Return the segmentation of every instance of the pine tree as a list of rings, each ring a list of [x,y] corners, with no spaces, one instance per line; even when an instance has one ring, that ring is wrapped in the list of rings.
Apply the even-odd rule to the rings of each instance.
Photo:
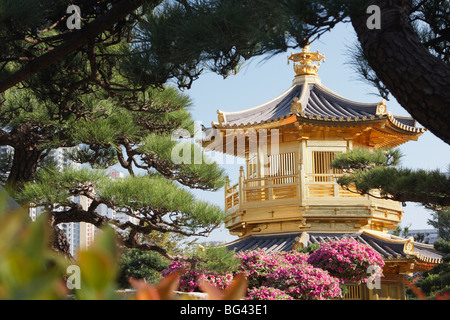
[[[17,99],[7,99],[12,104],[24,103],[24,108],[11,108],[16,116],[12,117],[15,126],[35,124],[44,130],[61,130],[59,134],[38,142],[36,147],[44,156],[53,148],[64,146],[81,146],[67,155],[73,160],[86,166],[78,170],[69,167],[61,170],[51,165],[37,170],[32,179],[10,190],[18,201],[43,208],[50,213],[53,226],[69,222],[88,222],[100,228],[106,224],[115,224],[122,242],[126,247],[157,251],[166,256],[171,256],[163,246],[147,241],[141,236],[156,231],[163,233],[170,232],[187,236],[207,234],[221,223],[223,216],[222,208],[205,202],[196,200],[187,188],[196,188],[213,192],[224,185],[224,171],[215,163],[193,163],[195,153],[203,155],[200,147],[195,144],[189,144],[190,153],[187,157],[191,162],[177,164],[173,162],[171,150],[180,142],[173,139],[171,131],[182,128],[193,133],[193,122],[187,110],[190,105],[189,99],[175,89],[168,87],[163,90],[156,89],[146,90],[147,107],[134,111],[110,98],[101,100],[86,96],[87,103],[91,103],[94,116],[70,120],[60,124],[49,120],[53,114],[49,110],[57,112],[58,108],[51,108],[49,102],[38,101],[31,95],[21,99],[23,92],[17,92]],[[109,219],[99,214],[98,209],[100,204],[138,219],[138,224]],[[127,170],[128,174],[125,178],[112,180],[104,171],[116,164]],[[72,200],[80,195],[90,200],[87,208]],[[55,232],[54,246],[61,248],[61,232]]]
[[[189,111],[191,104],[188,97],[166,83],[169,76],[150,81],[140,73],[127,57],[137,53],[131,52],[135,38],[132,29],[143,14],[156,8],[162,1],[108,1],[94,4],[90,1],[79,1],[83,28],[70,30],[66,24],[67,1],[54,0],[50,1],[0,1],[0,37],[3,43],[0,49],[0,81],[7,86],[0,99],[0,145],[13,148],[11,157],[3,159],[2,179],[10,194],[26,206],[36,206],[48,212],[54,232],[53,247],[67,253],[68,245],[58,225],[69,222],[87,222],[99,227],[113,223],[122,242],[127,247],[154,250],[171,257],[165,247],[143,237],[152,232],[175,233],[187,236],[207,234],[222,221],[223,211],[217,206],[196,200],[188,188],[215,191],[224,185],[223,171],[215,163],[173,162],[171,151],[179,143],[171,136],[178,129],[193,135],[194,124]],[[48,164],[52,149],[77,147],[68,156],[83,166],[81,170],[66,168],[62,170]],[[97,213],[101,205],[139,219],[139,225],[110,220]],[[127,178],[111,181],[105,173],[114,165],[126,170]],[[187,159],[192,160],[202,154],[200,146],[189,144]],[[72,200],[81,196],[90,200],[87,208]]]
[[[431,211],[431,219],[428,220],[428,224],[438,230],[438,234],[439,238],[446,242],[450,242],[450,207],[430,206],[429,208]]]
[[[304,46],[308,40],[312,42],[339,23],[350,21],[357,35],[363,67],[358,69],[386,95],[390,93],[417,120],[445,142],[450,143],[448,106],[450,99],[449,94],[449,12],[449,0],[374,0],[285,0],[281,1],[257,0],[214,0],[210,1],[194,0],[163,1],[151,0],[109,0],[93,4],[90,0],[77,1],[82,17],[81,30],[67,28],[67,2],[62,0],[38,1],[26,0],[21,2],[5,0],[0,3],[0,36],[2,43],[0,50],[0,93],[17,85],[35,88],[37,75],[48,68],[56,70],[58,77],[63,77],[66,91],[58,94],[63,102],[80,91],[100,87],[110,92],[124,90],[126,86],[112,82],[110,78],[118,59],[128,66],[128,72],[120,74],[130,76],[130,83],[161,85],[169,79],[176,79],[180,86],[189,87],[205,68],[226,76],[236,71],[243,61],[262,54],[275,54],[293,47]],[[78,60],[89,61],[90,66],[82,72],[69,64]],[[133,46],[104,53],[109,48],[123,42],[132,43]],[[368,19],[379,19],[379,28],[368,27]],[[372,4],[380,10],[373,18],[368,10]],[[136,83],[136,74],[141,75]],[[41,86],[39,90],[50,90]]]

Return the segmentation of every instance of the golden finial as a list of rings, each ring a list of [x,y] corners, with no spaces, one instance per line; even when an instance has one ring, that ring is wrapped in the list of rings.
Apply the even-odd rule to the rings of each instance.
[[[315,52],[309,52],[310,42],[308,42],[302,49],[301,53],[292,53],[288,58],[288,64],[291,59],[294,63],[294,71],[296,72],[296,76],[307,75],[317,75],[318,70],[320,66],[320,61],[325,62],[325,55],[318,52],[320,51]],[[313,64],[313,62],[318,62],[318,64]]]

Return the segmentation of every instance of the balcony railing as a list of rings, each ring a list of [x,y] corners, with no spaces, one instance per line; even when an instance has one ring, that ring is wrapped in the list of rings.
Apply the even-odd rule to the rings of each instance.
[[[342,188],[335,182],[339,175],[333,174],[307,174],[301,186],[301,180],[299,175],[297,174],[259,178],[245,179],[242,173],[238,183],[232,186],[227,185],[225,192],[225,203],[227,211],[235,210],[240,206],[251,203],[265,203],[273,201],[286,200],[292,199],[293,200],[303,197],[304,199],[313,198],[366,198],[368,197]]]
[[[225,191],[225,202],[226,210],[228,210],[234,207],[239,205],[239,195],[238,184],[236,184],[234,185],[226,188]]]
[[[340,174],[308,174],[306,181],[306,195],[311,198],[316,197],[357,197],[361,198],[366,196],[361,195],[353,188],[349,188],[349,190],[344,189],[336,183],[338,177],[343,176]]]
[[[295,198],[297,197],[298,179],[298,175],[287,175],[285,176],[281,176],[250,179],[244,180],[243,185],[243,191],[242,195],[245,202],[262,201],[268,201],[282,199]]]

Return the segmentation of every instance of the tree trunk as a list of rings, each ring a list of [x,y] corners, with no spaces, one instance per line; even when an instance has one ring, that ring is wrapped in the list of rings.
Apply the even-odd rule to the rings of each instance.
[[[421,43],[418,37],[410,25],[408,18],[411,2],[407,0],[379,0],[374,2],[381,8],[381,29],[368,29],[366,20],[371,16],[364,11],[351,16],[351,21],[357,35],[367,61],[379,78],[397,100],[410,114],[414,118],[439,138],[450,145],[450,114],[449,110],[450,104],[450,67],[441,60],[431,54]]]
[[[70,252],[70,245],[64,232],[64,231],[59,228],[59,227],[55,225],[51,225],[52,229],[51,240],[51,248],[57,252],[59,252],[65,255],[68,259],[72,259],[73,258]]]
[[[19,186],[30,180],[35,173],[37,169],[42,152],[36,148],[16,147],[14,151],[13,159],[11,169],[6,184],[13,187]]]

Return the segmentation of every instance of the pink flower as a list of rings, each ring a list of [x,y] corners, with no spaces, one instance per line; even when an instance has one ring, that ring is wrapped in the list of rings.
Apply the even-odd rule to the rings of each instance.
[[[333,272],[337,271],[335,275],[343,280],[351,281],[359,283],[364,281],[368,277],[367,270],[370,265],[382,267],[384,262],[380,254],[373,250],[371,247],[358,242],[354,238],[344,239],[322,243],[319,249],[313,252],[308,259],[308,262],[316,267]]]

